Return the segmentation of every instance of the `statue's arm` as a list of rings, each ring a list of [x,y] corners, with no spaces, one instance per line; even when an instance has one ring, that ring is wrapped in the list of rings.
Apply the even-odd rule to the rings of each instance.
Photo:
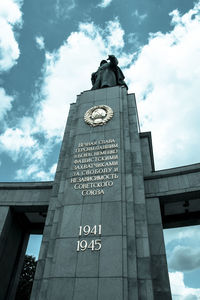
[[[97,72],[93,72],[95,73],[92,73],[91,78],[92,85],[94,85],[97,77]]]

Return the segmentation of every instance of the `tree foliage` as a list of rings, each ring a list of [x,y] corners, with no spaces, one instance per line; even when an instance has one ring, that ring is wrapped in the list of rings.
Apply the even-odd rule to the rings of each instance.
[[[36,268],[37,263],[34,256],[26,255],[25,256],[22,272],[21,273],[18,287],[15,300],[29,300],[33,283],[34,276]]]

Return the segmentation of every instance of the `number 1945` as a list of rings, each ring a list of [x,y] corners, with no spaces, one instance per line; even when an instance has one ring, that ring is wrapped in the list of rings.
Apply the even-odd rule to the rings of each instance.
[[[93,240],[89,242],[88,242],[85,240],[77,241],[77,251],[85,251],[87,249],[91,249],[93,251],[97,251],[101,249],[101,240],[99,239],[95,239],[97,240]]]

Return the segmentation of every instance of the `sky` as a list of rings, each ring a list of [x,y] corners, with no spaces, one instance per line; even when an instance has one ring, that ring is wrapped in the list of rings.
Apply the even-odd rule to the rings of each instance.
[[[76,102],[76,95],[91,88],[90,75],[98,68],[99,62],[110,54],[115,54],[119,61],[119,65],[124,72],[130,93],[136,94],[141,130],[152,132],[153,146],[156,170],[170,168],[200,162],[199,116],[200,106],[199,96],[200,92],[200,1],[178,0],[91,0],[36,0],[32,1],[14,0],[0,0],[0,171],[0,181],[40,181],[53,180],[70,103]],[[179,295],[174,295],[174,299],[195,300],[200,298],[200,281],[197,285],[194,279],[196,275],[191,275],[192,271],[198,272],[196,258],[200,250],[188,245],[186,241],[187,229],[179,229],[175,236],[170,230],[168,236],[174,236],[174,240],[166,241],[172,285],[180,287]],[[190,247],[191,255],[196,263],[188,269],[178,264],[184,264],[180,258],[185,248]],[[190,227],[193,233],[197,229]]]

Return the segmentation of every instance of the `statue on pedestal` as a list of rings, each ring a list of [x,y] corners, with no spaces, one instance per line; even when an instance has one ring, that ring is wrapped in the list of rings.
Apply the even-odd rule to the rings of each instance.
[[[121,70],[118,66],[118,62],[117,58],[113,55],[109,55],[107,60],[102,60],[98,69],[96,72],[92,73],[91,80],[93,85],[92,90],[109,87],[118,86],[125,86],[128,90],[128,88],[124,80],[124,76],[122,71]]]

